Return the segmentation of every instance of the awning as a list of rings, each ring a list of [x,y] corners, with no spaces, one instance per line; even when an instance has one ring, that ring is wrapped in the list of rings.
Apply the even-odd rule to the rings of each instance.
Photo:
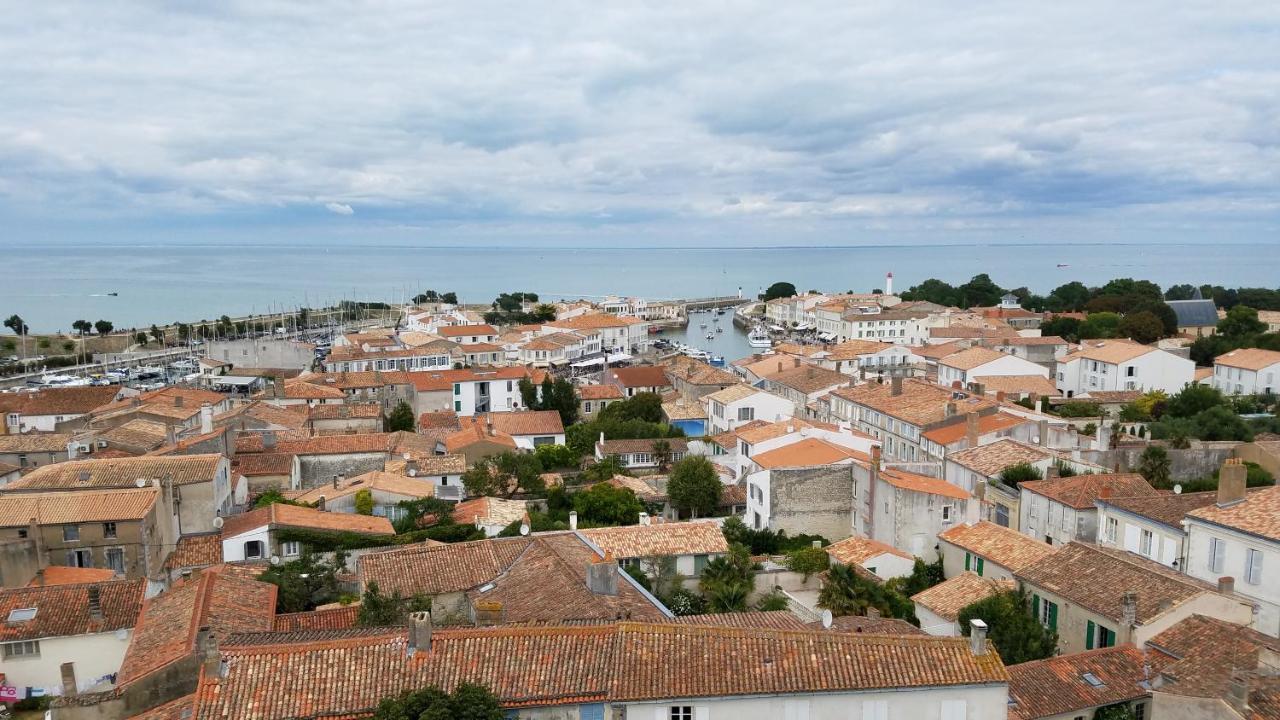
[[[216,385],[222,385],[240,387],[252,386],[255,382],[263,381],[261,377],[253,376],[244,376],[224,375],[212,379],[211,384]]]
[[[770,325],[768,329],[774,332],[784,332],[784,328],[780,326],[776,325]]]
[[[622,353],[615,354],[611,354],[607,356],[608,362],[612,363],[617,362],[628,361],[634,358],[630,354]]]
[[[571,363],[571,368],[582,368],[598,366],[604,363],[604,358],[595,358],[593,359]]]
[[[817,334],[818,338],[828,341],[831,341],[835,339],[835,335],[831,333],[820,332]]]

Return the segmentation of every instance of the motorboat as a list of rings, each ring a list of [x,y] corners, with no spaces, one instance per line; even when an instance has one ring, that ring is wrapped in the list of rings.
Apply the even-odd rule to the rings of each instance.
[[[700,329],[705,329],[707,328],[707,324],[705,323],[701,323],[700,325]]]
[[[719,327],[717,327],[716,330],[717,333],[723,333],[723,328]]]
[[[719,367],[725,367],[725,357],[718,355],[716,355],[711,357],[709,361],[712,366]]]
[[[760,326],[755,326],[748,336],[748,342],[751,347],[762,348],[768,348],[772,347],[772,342],[766,330]]]
[[[181,359],[168,365],[169,369],[177,371],[189,371],[197,368],[197,363],[191,359]]]

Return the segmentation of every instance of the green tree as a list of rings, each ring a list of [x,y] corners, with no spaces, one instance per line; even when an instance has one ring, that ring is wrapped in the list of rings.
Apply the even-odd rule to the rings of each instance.
[[[640,392],[626,400],[609,404],[600,414],[600,419],[620,421],[641,421],[651,423],[659,423],[663,420],[661,395],[651,392]]]
[[[607,482],[617,475],[631,476],[630,471],[626,468],[620,456],[612,454],[587,465],[579,476],[582,481],[588,483],[593,483]]]
[[[1098,339],[1113,338],[1117,336],[1121,316],[1114,312],[1091,312],[1080,326],[1078,331],[1080,339]]]
[[[395,432],[399,431],[408,432],[414,432],[416,429],[416,419],[412,407],[406,402],[401,399],[385,419],[384,428],[386,432]]]
[[[874,608],[884,616],[898,618],[917,624],[913,603],[905,596],[887,584],[882,585],[877,582],[859,575],[853,566],[837,564],[831,567],[827,579],[819,593],[818,606],[832,611],[833,615],[865,615],[870,608]]]
[[[1170,481],[1171,462],[1167,451],[1164,447],[1156,445],[1149,445],[1143,452],[1140,458],[1137,470],[1142,477],[1155,487],[1166,487]]]
[[[723,486],[713,464],[705,457],[691,455],[681,459],[672,466],[667,486],[667,492],[670,503],[681,513],[687,513],[695,517],[710,514],[718,506]]]
[[[1217,332],[1227,338],[1241,338],[1262,333],[1267,330],[1267,325],[1259,320],[1257,310],[1243,305],[1238,305],[1228,310],[1226,316],[1217,323]]]
[[[362,488],[355,493],[354,500],[354,504],[356,513],[361,515],[372,516],[374,509],[374,501],[372,493],[368,488]]]
[[[803,575],[803,582],[807,583],[810,577],[827,569],[830,565],[830,558],[826,551],[821,548],[810,547],[794,550],[788,554],[786,560],[787,570]]]
[[[1165,336],[1165,328],[1160,318],[1151,312],[1146,310],[1125,315],[1117,325],[1117,332],[1120,336],[1127,337],[1139,343],[1149,344]]]
[[[1006,591],[988,597],[963,608],[957,619],[964,635],[968,636],[971,628],[970,621],[974,619],[982,619],[989,628],[989,638],[1004,663],[1011,665],[1050,657],[1056,652],[1057,634],[1043,625],[1032,615],[1028,598],[1023,591]]]
[[[139,332],[134,335],[134,342],[139,345],[145,346],[149,343],[149,338],[147,334],[142,332]]]
[[[1137,720],[1137,716],[1132,706],[1128,702],[1109,705],[1098,708],[1094,713],[1093,720]]]
[[[956,306],[961,305],[960,293],[957,289],[945,282],[935,278],[931,278],[913,287],[901,294],[902,300],[913,301],[924,301],[946,306]]]
[[[449,695],[435,687],[414,691],[407,691],[393,698],[384,699],[373,712],[373,720],[503,720],[505,714],[498,699],[486,687],[462,682],[454,690],[453,694]]]
[[[1002,470],[999,477],[1002,483],[1007,486],[1017,488],[1022,482],[1040,480],[1043,476],[1041,471],[1032,465],[1024,462],[1009,466]]]
[[[988,307],[997,305],[1005,291],[993,282],[987,274],[983,273],[975,276],[957,289],[960,293],[961,307]]]
[[[944,581],[943,557],[939,556],[933,563],[925,563],[921,558],[915,558],[911,575],[904,577],[892,579],[885,584],[908,598],[932,587]]]
[[[792,297],[797,294],[794,284],[787,282],[775,282],[767,288],[760,299],[767,302],[774,299]]]
[[[572,499],[573,508],[578,514],[580,524],[604,526],[633,525],[639,521],[639,514],[645,511],[644,505],[631,489],[614,486],[606,482],[600,482],[592,485],[589,489],[573,494]]]
[[[327,561],[305,549],[299,559],[271,566],[258,579],[262,581],[274,584],[278,587],[276,613],[291,613],[311,610],[320,605],[335,601],[340,596],[340,586],[337,576],[344,569],[346,553],[338,550],[331,560]]]
[[[1083,310],[1091,295],[1089,289],[1079,281],[1072,281],[1054,289],[1048,297],[1048,310],[1056,312],[1078,312]],[[1048,333],[1052,335],[1061,333]]]
[[[550,470],[556,468],[577,469],[580,457],[565,445],[555,444],[545,444],[534,447],[534,452],[545,470]]]
[[[665,473],[670,463],[672,452],[671,445],[668,440],[659,438],[653,441],[651,451],[657,463],[657,469],[659,473]]]
[[[536,455],[509,451],[483,458],[462,474],[462,481],[469,496],[493,496],[510,498],[518,492],[534,495],[540,494],[545,491],[545,484],[541,477],[543,470],[542,466]]]
[[[100,319],[94,323],[94,328],[99,335],[100,336],[105,336],[113,330],[114,326],[110,321],[102,320]]]
[[[82,320],[77,320],[72,323],[72,328],[82,337],[93,330],[93,323],[87,320],[80,319]]]
[[[755,576],[761,567],[752,561],[747,548],[740,545],[732,545],[726,555],[712,559],[705,565],[699,580],[699,588],[707,602],[708,609],[712,612],[740,612],[747,610],[747,601],[755,586]]]
[[[14,332],[15,335],[24,336],[30,334],[30,328],[18,315],[13,314],[3,322],[4,326]]]
[[[402,625],[410,612],[431,611],[431,598],[419,594],[406,598],[401,596],[398,591],[388,594],[382,594],[376,582],[370,580],[362,596],[355,625],[362,627],[381,627]]]
[[[772,612],[785,611],[789,609],[789,601],[786,595],[783,594],[780,588],[776,587],[773,591],[759,599],[756,604],[755,609],[761,612]]]
[[[152,338],[159,344],[164,344],[165,337],[164,332],[159,329],[154,323],[149,330]]]
[[[1042,336],[1056,336],[1073,342],[1079,339],[1082,322],[1078,319],[1073,317],[1062,317],[1054,316],[1040,325]]]
[[[1169,398],[1165,405],[1165,414],[1175,418],[1190,418],[1210,408],[1226,405],[1226,400],[1218,389],[1211,386],[1192,383],[1186,386],[1180,391]]]
[[[1175,284],[1166,289],[1164,296],[1166,301],[1187,300],[1192,299],[1196,291],[1195,287],[1189,284]]]

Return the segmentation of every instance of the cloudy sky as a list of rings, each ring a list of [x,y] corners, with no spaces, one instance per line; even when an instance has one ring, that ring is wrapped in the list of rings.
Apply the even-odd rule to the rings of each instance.
[[[1275,241],[1280,237],[1280,4],[1260,2],[849,2],[449,3],[109,2],[32,2],[0,15],[0,236],[1,242],[171,240],[237,241],[338,239],[373,242],[850,244],[884,242]]]

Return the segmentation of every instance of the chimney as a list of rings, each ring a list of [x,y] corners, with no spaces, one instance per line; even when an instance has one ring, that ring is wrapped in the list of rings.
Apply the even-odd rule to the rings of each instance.
[[[499,601],[481,601],[476,603],[473,607],[474,622],[476,626],[492,626],[504,624],[504,605]]]
[[[72,696],[76,695],[78,690],[76,680],[74,666],[74,662],[65,662],[60,665],[61,681],[64,696]]]
[[[45,572],[43,568],[37,570],[35,577],[33,581],[33,585],[37,587],[44,587],[46,582],[45,579]],[[34,538],[34,535],[28,535]]]
[[[1225,461],[1219,473],[1217,500],[1218,507],[1223,507],[1243,501],[1245,496],[1247,469],[1242,460],[1234,457]]]
[[[176,408],[183,408],[185,404],[185,398],[181,395],[173,397],[173,406]]]
[[[285,396],[284,378],[277,377],[272,380],[272,393],[274,398],[281,398]]]
[[[777,371],[780,372],[783,370],[783,363],[780,359],[777,363]]]
[[[331,483],[332,487],[336,489],[339,487],[339,475],[332,475]]]
[[[215,678],[222,676],[223,667],[216,639],[212,633],[210,627],[206,625],[201,627],[197,634],[196,649],[201,656],[203,671],[206,677]]]
[[[322,495],[318,497],[316,504],[316,509],[319,511],[326,511],[326,497]]]
[[[590,591],[596,594],[616,596],[618,592],[619,570],[617,563],[613,560],[611,553],[606,552],[605,556],[588,562],[587,575],[587,585]]]
[[[103,621],[104,617],[101,605],[100,590],[99,586],[95,585],[89,585],[87,589],[87,601],[89,614],[92,620]]]
[[[957,403],[953,401],[950,401],[946,403],[944,411],[944,417],[949,418],[954,417],[957,413]]]
[[[416,477],[419,471],[417,459],[412,458],[405,459],[405,466],[406,474],[410,477]]]
[[[1126,591],[1122,597],[1122,601],[1121,624],[1125,627],[1133,627],[1136,623],[1138,595],[1137,591]]]
[[[207,402],[201,404],[200,415],[200,431],[202,435],[212,433],[213,429],[213,407]]]
[[[902,395],[903,389],[903,378],[895,374],[891,379],[891,396],[898,396]]]
[[[430,611],[411,612],[408,617],[408,639],[407,652],[411,657],[419,651],[430,652],[432,647],[433,624]]]
[[[77,480],[79,484],[83,485],[87,485],[90,483],[91,475],[90,471],[86,470],[78,471]]]
[[[1230,705],[1241,713],[1242,717],[1251,717],[1249,702],[1249,682],[1248,675],[1241,671],[1234,671],[1231,675],[1227,689],[1227,700]]]
[[[970,645],[971,653],[976,657],[984,656],[987,652],[987,640],[988,626],[983,620],[974,618],[970,622]]]
[[[959,380],[954,380],[952,383],[952,390],[962,390],[963,388],[962,382]]]
[[[801,360],[797,357],[798,358],[793,358],[793,367],[795,368],[799,368],[801,364]]]
[[[976,448],[979,444],[979,415],[975,412],[967,412],[965,422],[967,448]]]
[[[266,431],[262,433],[262,443],[264,450],[271,450],[275,448],[276,444],[276,435],[274,431]]]
[[[1057,479],[1060,475],[1060,469],[1056,463],[1051,463],[1046,469],[1044,474],[1046,479]],[[1106,491],[1109,496],[1109,488],[1105,487],[1104,486],[1103,491]]]
[[[882,617],[881,611],[877,608],[873,607],[868,607],[866,610],[866,617],[873,619],[877,619]]]
[[[176,445],[176,431],[174,425],[166,425],[166,445]]]
[[[638,524],[641,526],[648,526],[651,524],[649,514],[646,512],[640,512],[639,515]]]
[[[1230,576],[1225,576],[1218,579],[1217,583],[1218,593],[1225,595],[1230,595],[1234,594],[1234,578]]]
[[[570,511],[569,516],[569,529],[573,531],[577,531],[578,520],[578,516],[576,511]]]
[[[1006,395],[1004,391],[996,391],[995,398],[997,403],[1004,403],[1006,399]]]
[[[1047,447],[1049,444],[1049,440],[1048,436],[1049,432],[1049,424],[1048,420],[1042,419],[1038,421],[1038,444],[1043,447]]]

